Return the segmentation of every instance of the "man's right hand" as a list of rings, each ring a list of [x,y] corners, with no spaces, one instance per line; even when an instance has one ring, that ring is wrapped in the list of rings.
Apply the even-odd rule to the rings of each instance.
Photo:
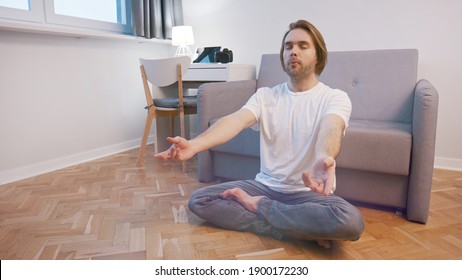
[[[164,152],[158,153],[154,155],[155,158],[159,158],[165,160],[169,160],[184,161],[189,159],[193,157],[196,153],[193,149],[190,142],[184,138],[178,136],[173,138],[168,136],[167,141],[172,144],[170,148]]]

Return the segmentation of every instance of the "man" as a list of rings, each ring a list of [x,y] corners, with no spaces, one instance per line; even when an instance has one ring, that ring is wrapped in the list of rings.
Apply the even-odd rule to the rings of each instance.
[[[195,191],[191,196],[189,203],[190,210],[200,217],[218,226],[229,229],[247,231],[273,236],[278,239],[288,237],[318,241],[321,246],[328,248],[330,244],[329,240],[358,240],[364,228],[364,222],[360,211],[341,198],[332,194],[335,188],[335,160],[340,150],[341,141],[351,113],[351,103],[346,92],[332,89],[318,81],[317,77],[323,70],[327,60],[327,51],[322,35],[310,22],[300,20],[291,24],[283,39],[280,53],[282,66],[289,77],[289,82],[270,88],[260,88],[240,110],[222,118],[200,135],[189,141],[179,137],[167,139],[173,145],[167,150],[154,156],[167,160],[187,160],[197,153],[228,141],[245,128],[254,127],[260,130],[261,162],[261,170],[254,180],[228,182]]]

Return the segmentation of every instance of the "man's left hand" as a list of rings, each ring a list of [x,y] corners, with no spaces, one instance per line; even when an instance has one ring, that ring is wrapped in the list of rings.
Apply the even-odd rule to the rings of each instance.
[[[334,158],[330,157],[325,157],[316,161],[310,172],[303,172],[302,177],[304,184],[312,190],[318,193],[328,196],[334,190],[335,172],[336,163]]]

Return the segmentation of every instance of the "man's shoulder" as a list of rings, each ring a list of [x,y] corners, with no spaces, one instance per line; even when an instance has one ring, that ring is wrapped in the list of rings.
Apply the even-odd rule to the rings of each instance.
[[[334,88],[331,87],[320,82],[321,86],[320,87],[320,91],[329,96],[331,96],[336,97],[334,96],[348,98],[348,94],[344,91],[342,89]]]
[[[270,89],[276,92],[286,91],[288,90],[287,83],[287,82],[286,82],[276,85]]]
[[[286,84],[287,84],[286,82],[284,83],[278,84],[274,86],[270,87],[262,87],[257,89],[257,92],[278,92],[285,91],[287,89]]]
[[[276,96],[287,91],[287,88],[286,83],[282,83],[272,87],[264,87],[258,88],[254,95],[261,98],[269,98],[273,96]]]

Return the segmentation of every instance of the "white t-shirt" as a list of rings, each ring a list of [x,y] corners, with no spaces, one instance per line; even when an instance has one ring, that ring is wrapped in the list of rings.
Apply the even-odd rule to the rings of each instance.
[[[247,102],[242,108],[250,110],[255,116],[258,123],[251,128],[260,131],[260,147],[261,163],[260,172],[256,176],[256,180],[267,186],[272,190],[283,193],[293,193],[311,190],[304,185],[301,174],[314,164],[314,153],[317,136],[321,119],[327,114],[336,114],[343,118],[347,127],[351,111],[351,102],[347,94],[340,90],[331,88],[319,82],[316,86],[306,92],[292,92],[286,83],[278,85],[272,88],[260,88]]]

